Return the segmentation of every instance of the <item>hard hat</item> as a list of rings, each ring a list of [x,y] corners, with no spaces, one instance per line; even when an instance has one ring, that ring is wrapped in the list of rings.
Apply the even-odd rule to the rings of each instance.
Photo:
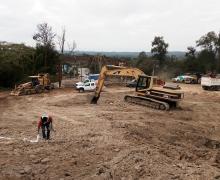
[[[43,115],[42,113],[42,118],[48,118],[49,117],[45,112]]]

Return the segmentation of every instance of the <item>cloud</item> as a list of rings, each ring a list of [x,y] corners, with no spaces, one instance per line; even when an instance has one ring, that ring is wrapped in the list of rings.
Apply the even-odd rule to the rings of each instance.
[[[208,1],[204,0],[138,0],[57,0],[21,0],[17,1],[11,0],[0,0],[0,40],[4,40],[14,42],[25,42],[30,45],[34,45],[34,41],[32,40],[32,36],[36,30],[36,25],[43,22],[47,22],[52,26],[54,31],[59,33],[64,25],[67,32],[67,39],[70,41],[75,40],[77,44],[78,49],[83,50],[127,51],[135,51],[150,50],[151,42],[155,35],[159,35],[164,36],[165,40],[170,44],[169,50],[185,50],[187,46],[194,45],[196,40],[201,36],[209,31],[220,31],[220,13],[219,9],[220,5],[220,0],[212,0]]]

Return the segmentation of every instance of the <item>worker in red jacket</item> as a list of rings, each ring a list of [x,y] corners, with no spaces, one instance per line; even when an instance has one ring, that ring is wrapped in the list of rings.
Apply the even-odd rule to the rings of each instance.
[[[49,140],[50,138],[50,130],[53,130],[54,131],[52,124],[53,120],[52,117],[45,114],[43,114],[40,119],[38,123],[38,135],[40,131],[40,127],[42,130],[42,134],[43,138]]]

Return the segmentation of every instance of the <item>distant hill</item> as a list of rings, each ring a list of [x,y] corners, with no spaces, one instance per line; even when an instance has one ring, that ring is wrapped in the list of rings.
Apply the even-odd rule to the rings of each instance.
[[[75,54],[77,55],[81,55],[85,54],[90,55],[104,55],[108,57],[115,57],[124,58],[122,57],[127,58],[134,58],[138,57],[138,56],[140,52],[106,52],[102,51],[104,52],[92,51],[76,51]],[[177,57],[179,59],[183,58],[185,56],[185,52],[181,51],[170,51],[169,53],[168,51],[168,56],[172,56],[173,55]],[[149,56],[152,54],[149,52],[144,52]]]

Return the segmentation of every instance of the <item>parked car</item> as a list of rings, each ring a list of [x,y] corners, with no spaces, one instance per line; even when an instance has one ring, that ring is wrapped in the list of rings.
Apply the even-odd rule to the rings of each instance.
[[[199,84],[201,81],[201,77],[200,77],[196,75],[184,75],[180,76],[176,76],[178,77],[172,79],[172,82],[179,83],[194,84]]]
[[[126,85],[128,87],[136,87],[137,83],[137,81],[135,79],[133,80]]]
[[[178,83],[182,83],[185,82],[185,78],[187,78],[187,76],[182,75],[180,76],[175,77],[177,78],[172,78],[172,82]]]
[[[188,84],[196,84],[197,82],[197,78],[194,76],[190,76],[185,78],[185,83]]]

